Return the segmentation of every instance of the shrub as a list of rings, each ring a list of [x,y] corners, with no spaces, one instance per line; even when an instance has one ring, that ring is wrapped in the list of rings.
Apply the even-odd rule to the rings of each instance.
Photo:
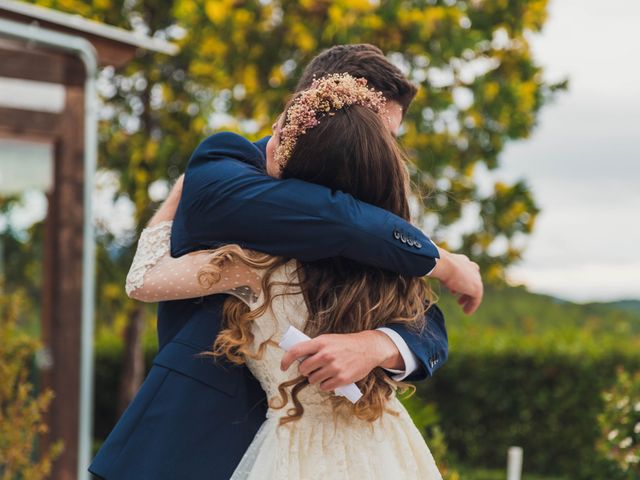
[[[96,452],[101,444],[106,438],[117,422],[120,412],[117,411],[118,399],[124,349],[122,339],[113,333],[102,333],[95,344],[95,363],[94,376],[95,380],[94,399],[94,451]],[[156,342],[143,341],[146,371],[150,369],[153,359],[157,352]]]
[[[33,364],[36,353],[40,347],[38,342],[17,327],[18,312],[23,311],[26,296],[18,291],[0,297],[0,381],[0,479],[5,480],[38,480],[47,478],[51,471],[52,463],[62,452],[62,442],[55,442],[49,448],[38,451],[38,437],[46,434],[48,429],[43,419],[54,393],[48,390],[35,395],[33,386],[28,377],[29,371],[34,371]]]
[[[598,419],[602,436],[598,444],[599,451],[616,464],[624,478],[635,479],[640,478],[640,371],[632,374],[622,369],[618,369],[615,384],[603,394],[604,408]]]

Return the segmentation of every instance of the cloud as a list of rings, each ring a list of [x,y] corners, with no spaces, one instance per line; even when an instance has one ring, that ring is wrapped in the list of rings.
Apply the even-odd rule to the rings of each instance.
[[[640,3],[621,0],[612,0],[603,10],[602,3],[594,0],[557,0],[551,3],[550,20],[542,34],[532,39],[535,54],[552,79],[570,76],[570,91],[543,110],[538,128],[531,138],[508,146],[504,154],[502,167],[494,176],[511,181],[526,178],[542,210],[522,262],[508,270],[511,279],[528,285],[531,290],[582,301],[640,297],[640,159],[638,143],[640,138],[640,64],[636,62],[640,33],[634,23],[640,16]]]
[[[580,265],[568,268],[560,267],[541,268],[529,267],[522,269],[516,267],[511,269],[508,277],[511,282],[517,284],[525,283],[532,290],[540,293],[544,293],[578,302],[595,301],[607,301],[623,299],[640,298],[640,261],[630,263],[608,263],[586,262]]]

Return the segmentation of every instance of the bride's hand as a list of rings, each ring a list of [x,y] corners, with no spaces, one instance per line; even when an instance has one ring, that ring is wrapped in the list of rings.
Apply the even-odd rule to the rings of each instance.
[[[153,226],[163,221],[173,221],[182,194],[184,178],[184,173],[176,180],[167,197],[147,225],[149,227]]]

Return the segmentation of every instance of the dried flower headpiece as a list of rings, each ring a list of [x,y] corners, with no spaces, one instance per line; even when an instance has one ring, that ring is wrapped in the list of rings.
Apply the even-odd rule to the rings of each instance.
[[[360,105],[379,113],[385,104],[385,98],[381,93],[367,86],[367,80],[363,78],[356,78],[346,73],[330,74],[314,80],[311,86],[296,97],[287,111],[285,122],[280,132],[280,141],[275,152],[275,160],[282,168],[286,165],[295,147],[298,138],[312,128],[318,125],[322,117],[328,115],[334,115],[334,111],[352,105]]]

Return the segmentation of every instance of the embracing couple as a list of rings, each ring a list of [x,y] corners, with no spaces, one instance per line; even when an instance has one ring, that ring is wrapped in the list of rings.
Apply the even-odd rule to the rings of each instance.
[[[441,250],[409,222],[410,193],[407,160],[394,139],[416,90],[379,49],[370,45],[343,45],[322,52],[307,67],[292,98],[274,124],[272,136],[253,143],[233,133],[219,133],[204,140],[194,152],[185,173],[141,235],[125,288],[133,299],[160,303],[158,314],[159,352],[141,389],[99,451],[89,470],[107,480],[221,479],[440,479],[440,474],[424,440],[395,394],[412,382],[430,377],[447,358],[448,345],[444,319],[423,276],[435,278],[457,295],[466,314],[475,311],[483,298],[479,267],[466,257]],[[294,327],[313,339],[286,346],[280,344]],[[339,395],[352,383],[351,395]]]

